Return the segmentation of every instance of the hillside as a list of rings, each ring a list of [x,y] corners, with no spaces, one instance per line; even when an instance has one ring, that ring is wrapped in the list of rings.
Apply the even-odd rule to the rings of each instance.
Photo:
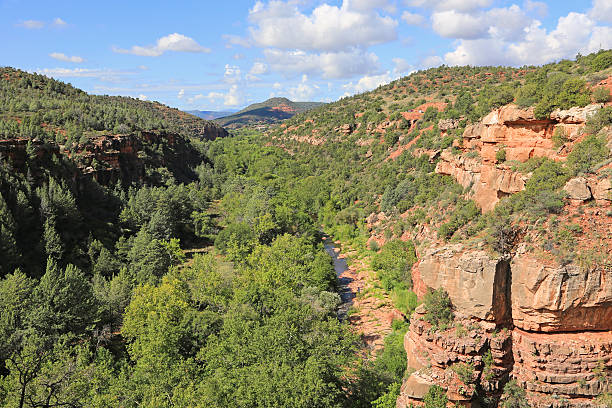
[[[0,73],[0,143],[3,155],[10,157],[16,167],[24,168],[27,155],[35,154],[44,159],[59,154],[79,168],[82,174],[91,175],[100,183],[105,184],[119,180],[127,184],[143,182],[160,183],[169,176],[185,181],[195,178],[193,169],[202,161],[194,145],[196,139],[202,141],[228,136],[228,132],[213,122],[207,121],[155,102],[146,102],[131,98],[90,95],[67,84],[36,74],[31,74],[11,68],[1,68]]]
[[[611,270],[612,231],[612,109],[609,96],[612,85],[612,50],[538,67],[511,68],[495,67],[443,67],[418,72],[367,93],[347,98],[289,119],[268,133],[264,140],[283,149],[317,176],[310,181],[321,187],[330,198],[318,215],[339,240],[374,252],[373,259],[398,242],[414,242],[417,260],[412,269],[393,272],[383,268],[376,273],[396,305],[411,320],[404,340],[409,376],[396,391],[399,408],[422,404],[428,393],[437,392],[450,401],[463,404],[474,403],[497,405],[500,399],[523,395],[533,407],[563,406],[568,407],[604,406],[612,361],[612,304]],[[417,308],[405,306],[409,288],[425,303]]]
[[[260,103],[252,104],[234,114],[214,120],[222,126],[231,127],[239,127],[248,125],[269,124],[275,123],[290,118],[299,113],[302,113],[322,105],[324,103],[316,102],[293,102],[286,98],[275,97]]]

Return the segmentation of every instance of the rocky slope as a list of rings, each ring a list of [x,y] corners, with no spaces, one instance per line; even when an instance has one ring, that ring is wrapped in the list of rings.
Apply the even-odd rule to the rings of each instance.
[[[452,301],[455,313],[455,326],[437,331],[425,320],[422,306],[413,316],[405,341],[409,369],[414,371],[404,382],[397,404],[398,408],[422,405],[424,395],[432,384],[446,388],[449,400],[467,406],[484,406],[484,401],[494,401],[501,395],[503,386],[511,376],[525,390],[533,407],[598,407],[594,397],[609,390],[612,367],[612,267],[609,257],[602,261],[582,262],[580,256],[570,261],[552,258],[540,248],[536,233],[528,230],[509,253],[499,255],[485,249],[483,244],[464,243],[450,244],[442,242],[432,233],[427,234],[433,242],[422,248],[412,274],[415,291],[422,297],[428,288],[444,288]],[[477,123],[467,127],[461,139],[455,141],[454,146],[441,152],[435,172],[451,176],[461,184],[484,212],[492,211],[500,199],[523,190],[531,174],[513,170],[512,162],[524,162],[533,157],[546,157],[558,161],[565,160],[573,145],[584,137],[586,120],[603,106],[598,105],[553,112],[548,119],[536,120],[532,110],[522,110],[513,105],[507,105],[492,112]],[[565,208],[560,216],[570,219],[584,231],[585,237],[577,242],[578,252],[586,252],[596,246],[603,254],[612,250],[612,220],[609,165],[604,165],[595,175],[570,179],[565,187],[567,195]],[[473,368],[473,379],[459,378],[454,369],[460,363]],[[557,128],[564,128],[567,139],[562,146],[555,147],[551,137]],[[505,161],[500,160],[498,152],[504,149]],[[612,140],[612,132],[607,132],[608,141]]]

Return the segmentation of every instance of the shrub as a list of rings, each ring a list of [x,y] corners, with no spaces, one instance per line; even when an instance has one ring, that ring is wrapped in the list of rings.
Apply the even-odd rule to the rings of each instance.
[[[603,128],[608,125],[612,124],[612,107],[606,107],[601,109],[593,116],[587,121],[587,129],[590,133],[595,134],[599,132]]]
[[[425,318],[435,329],[442,329],[452,322],[453,318],[453,315],[451,307],[451,302],[447,292],[442,287],[437,289],[428,291],[423,300],[426,311]]]
[[[506,150],[502,148],[496,152],[496,161],[499,163],[501,163],[505,161],[506,159]]]
[[[480,211],[474,201],[470,200],[459,200],[455,209],[452,213],[450,220],[439,227],[438,231],[438,235],[446,240],[450,239],[457,230],[468,223],[479,215]]]
[[[418,305],[418,299],[416,294],[412,290],[406,289],[395,289],[392,294],[392,300],[395,307],[407,316],[409,317]]]
[[[386,243],[380,252],[375,254],[372,259],[372,267],[376,272],[384,288],[388,291],[394,288],[411,288],[411,281],[410,270],[413,264],[416,260],[414,245],[410,242],[404,242],[398,239]]]
[[[451,368],[457,375],[461,381],[465,384],[470,384],[474,382],[474,365],[467,363],[461,362],[452,365]]]
[[[437,385],[432,385],[429,389],[427,393],[424,398],[425,408],[446,408],[448,401],[445,390]]]
[[[530,405],[527,399],[525,390],[518,386],[515,380],[512,380],[504,386],[504,392],[502,396],[501,405],[502,408],[530,408]]]
[[[552,139],[554,147],[558,148],[562,146],[568,141],[567,134],[567,133],[563,127],[559,126],[555,128],[555,129],[552,136]]]
[[[600,71],[612,66],[612,51],[603,51],[594,58],[591,63],[591,67],[593,71]]]
[[[608,88],[604,87],[598,87],[594,89],[593,94],[593,98],[595,102],[600,103],[605,103],[609,101],[610,99],[610,91]]]
[[[593,135],[589,135],[581,142],[575,145],[572,151],[568,156],[567,161],[567,166],[573,174],[578,174],[582,172],[588,172],[592,171],[595,165],[605,159],[610,154],[603,138]]]

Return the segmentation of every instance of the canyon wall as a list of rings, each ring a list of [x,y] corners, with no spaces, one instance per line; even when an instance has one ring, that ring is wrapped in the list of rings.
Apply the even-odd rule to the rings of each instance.
[[[415,291],[421,298],[429,288],[444,288],[450,297],[455,313],[454,325],[435,329],[425,319],[425,309],[421,305],[413,315],[404,342],[410,375],[403,383],[396,407],[423,406],[423,398],[432,384],[443,386],[449,400],[460,406],[495,406],[503,391],[503,387],[512,377],[525,391],[532,407],[582,408],[603,406],[594,398],[610,389],[612,382],[612,264],[578,261],[579,256],[569,262],[543,256],[534,243],[520,242],[509,254],[497,255],[485,249],[483,245],[443,243],[435,239],[421,252],[412,274]],[[493,111],[480,122],[466,128],[461,142],[441,153],[435,172],[449,175],[469,190],[469,194],[484,212],[491,211],[500,199],[523,190],[530,175],[513,171],[507,161],[523,162],[533,157],[546,157],[560,161],[565,159],[573,144],[581,139],[586,120],[602,106],[596,105],[554,112],[546,120],[536,120],[532,110],[522,110],[510,105]],[[599,239],[596,244],[591,238],[576,249],[577,255],[589,245],[609,253],[612,248],[612,222],[610,178],[603,172],[570,180],[566,186],[566,207],[560,216],[596,233]],[[552,135],[557,127],[562,127],[568,136],[567,143],[557,148],[553,146]],[[473,371],[471,378],[459,375],[456,367],[469,366]],[[496,159],[497,152],[504,149],[505,161]]]

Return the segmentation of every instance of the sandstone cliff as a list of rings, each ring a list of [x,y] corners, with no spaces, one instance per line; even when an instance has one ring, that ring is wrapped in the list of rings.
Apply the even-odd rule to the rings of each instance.
[[[608,254],[612,251],[612,222],[610,177],[607,164],[595,174],[574,177],[565,186],[566,206],[557,219],[545,221],[542,230],[523,233],[521,243],[505,254],[494,254],[481,243],[448,244],[440,242],[432,231],[427,232],[428,245],[424,245],[412,273],[414,290],[421,298],[428,288],[444,288],[452,301],[455,313],[455,325],[436,331],[424,318],[425,313],[422,306],[412,315],[410,328],[405,338],[408,368],[413,372],[404,382],[397,403],[398,408],[423,405],[423,398],[430,386],[436,384],[446,389],[449,400],[463,406],[484,406],[499,399],[505,383],[512,377],[525,390],[532,407],[598,407],[594,397],[609,390],[612,381],[612,265],[607,258],[594,260],[591,251]],[[493,111],[480,122],[466,128],[460,143],[442,152],[435,172],[451,176],[469,190],[469,194],[485,212],[492,210],[500,199],[523,190],[530,175],[513,171],[507,161],[524,162],[533,157],[546,157],[559,161],[565,160],[574,143],[581,138],[586,120],[602,106],[596,105],[553,112],[546,120],[536,120],[532,110],[522,110],[510,105]],[[551,255],[555,250],[542,245],[541,236],[559,219],[570,221],[586,235],[572,243],[575,256],[570,260]],[[553,131],[562,126],[568,137],[565,145],[555,148],[552,141]],[[473,369],[473,378],[460,378],[454,368],[464,363]],[[500,149],[505,149],[506,162],[499,162],[495,157]]]

